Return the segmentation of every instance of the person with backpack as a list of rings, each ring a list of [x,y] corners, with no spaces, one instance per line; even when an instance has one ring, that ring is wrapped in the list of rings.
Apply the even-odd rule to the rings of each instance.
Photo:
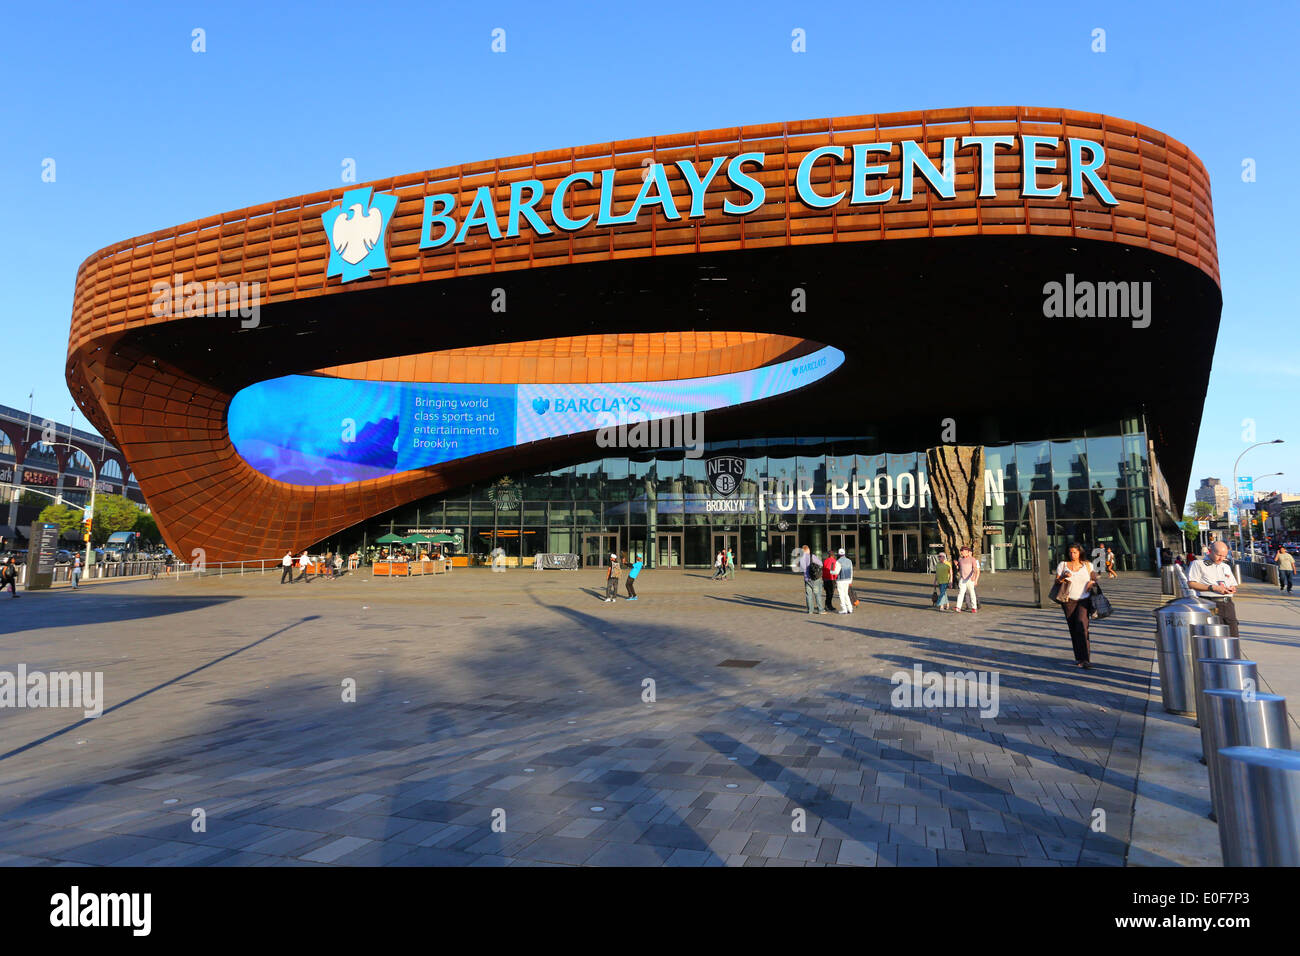
[[[11,554],[0,569],[0,593],[7,586],[11,593],[11,598],[16,598],[20,597],[16,592],[17,569],[14,558]]]
[[[636,554],[626,580],[627,600],[632,601],[637,600],[634,583],[644,566],[643,558],[641,554]]]
[[[837,563],[837,574],[835,582],[840,606],[839,613],[844,614],[853,614],[855,602],[851,594],[851,585],[853,577],[853,563],[842,547],[838,552]]]
[[[821,576],[821,561],[811,551],[808,545],[803,545],[798,567],[804,580],[807,611],[808,615],[823,613],[823,592]]]
[[[618,588],[619,576],[619,557],[617,553],[611,552],[608,556],[608,566],[606,588],[604,603],[612,603],[616,600]]]
[[[829,613],[833,608],[833,598],[835,594],[838,571],[838,565],[834,553],[829,551],[822,563],[822,584],[824,591],[824,606]]]

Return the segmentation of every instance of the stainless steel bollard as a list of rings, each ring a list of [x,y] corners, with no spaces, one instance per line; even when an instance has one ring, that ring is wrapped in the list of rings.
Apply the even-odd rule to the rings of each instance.
[[[1176,591],[1176,585],[1175,566],[1171,565],[1165,565],[1161,570],[1162,590],[1162,594],[1167,595],[1175,595]]]
[[[1227,625],[1219,624],[1208,624],[1192,626],[1193,662],[1203,659],[1240,659],[1241,655],[1239,639],[1231,636]],[[1193,671],[1194,695],[1193,700],[1199,714],[1203,686],[1200,682],[1200,668],[1194,664]],[[1194,726],[1200,727],[1199,716]]]
[[[1212,806],[1211,819],[1218,819],[1223,792],[1222,762],[1218,752],[1224,748],[1242,746],[1285,750],[1290,749],[1290,737],[1285,698],[1278,695],[1227,689],[1206,689],[1203,694],[1204,712],[1202,727]]]
[[[1257,662],[1243,659],[1200,658],[1196,668],[1198,713],[1203,715],[1206,705],[1203,696],[1204,690],[1215,689],[1239,690],[1255,692],[1258,687]],[[1201,728],[1202,744],[1202,754],[1199,759],[1202,764],[1207,764],[1206,754],[1211,752],[1208,748],[1203,718],[1197,725]]]
[[[1212,606],[1195,598],[1183,597],[1167,603],[1153,612],[1157,623],[1156,649],[1160,675],[1162,700],[1165,710],[1177,714],[1190,715],[1195,713],[1194,661],[1192,643],[1192,627],[1199,625],[1218,624],[1219,620]]]
[[[1240,746],[1221,749],[1219,756],[1223,769],[1224,797],[1219,832],[1225,866],[1300,866],[1300,752]]]

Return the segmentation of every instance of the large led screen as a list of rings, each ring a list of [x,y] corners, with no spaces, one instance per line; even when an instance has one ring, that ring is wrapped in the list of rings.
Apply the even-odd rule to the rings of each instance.
[[[230,402],[227,427],[236,451],[255,468],[272,479],[303,486],[337,485],[388,476],[533,441],[734,406],[775,396],[816,382],[840,366],[845,356],[837,349],[826,347],[800,358],[749,371],[701,378],[637,383],[545,384],[402,383],[294,375],[261,382],[239,391]]]

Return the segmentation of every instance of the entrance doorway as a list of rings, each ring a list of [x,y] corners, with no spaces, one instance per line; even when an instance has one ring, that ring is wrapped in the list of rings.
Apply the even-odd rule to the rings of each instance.
[[[713,546],[712,554],[716,555],[718,551],[731,550],[734,567],[741,567],[742,559],[739,546],[739,532],[714,532],[712,536]]]
[[[919,532],[909,531],[890,531],[888,536],[889,546],[889,568],[893,571],[925,571],[925,558],[921,553]]]
[[[584,567],[602,567],[606,566],[607,555],[618,549],[618,533],[590,533],[584,535]]]
[[[795,533],[788,533],[774,532],[769,535],[769,552],[768,559],[770,568],[777,568],[784,569],[789,567],[792,557],[792,553],[797,547]]]
[[[857,532],[835,532],[830,532],[831,549],[832,553],[838,554],[839,549],[843,549],[846,555],[857,567],[859,563],[859,557],[857,551]]]
[[[656,536],[655,543],[655,568],[682,568],[683,555],[681,534],[661,533]]]

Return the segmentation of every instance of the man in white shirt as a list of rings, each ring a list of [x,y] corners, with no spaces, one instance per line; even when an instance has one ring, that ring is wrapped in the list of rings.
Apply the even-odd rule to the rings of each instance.
[[[293,583],[293,555],[288,550],[282,559],[282,575],[280,583]]]
[[[1221,621],[1229,626],[1231,636],[1238,637],[1238,621],[1233,600],[1238,584],[1232,568],[1226,559],[1229,553],[1228,546],[1219,540],[1211,549],[1209,558],[1195,561],[1189,571],[1188,578],[1190,588],[1200,596],[1213,602]]]

